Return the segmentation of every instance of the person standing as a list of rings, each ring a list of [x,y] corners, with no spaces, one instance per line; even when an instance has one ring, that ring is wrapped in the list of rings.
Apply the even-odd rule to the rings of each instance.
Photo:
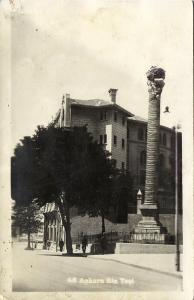
[[[82,239],[82,249],[84,255],[86,251],[86,248],[88,244],[87,236],[84,235]]]
[[[64,244],[64,242],[61,238],[59,242],[60,252],[64,251],[63,250]]]
[[[100,237],[100,242],[102,253],[103,255],[105,253],[107,246],[107,242],[106,237],[103,231],[101,238]]]

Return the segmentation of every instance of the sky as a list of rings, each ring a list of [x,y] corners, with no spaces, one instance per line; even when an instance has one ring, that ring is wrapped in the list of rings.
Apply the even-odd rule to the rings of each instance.
[[[47,125],[60,107],[62,95],[68,93],[74,98],[83,99],[100,99],[109,100],[108,88],[118,88],[117,103],[137,115],[147,118],[148,110],[148,93],[146,75],[147,70],[154,65],[164,68],[166,72],[165,84],[161,98],[161,124],[168,126],[173,126],[179,123],[191,124],[192,116],[192,45],[192,2],[188,0],[136,0],[132,1],[100,0],[70,0],[48,0],[44,1],[34,0],[20,0],[13,2],[12,13],[12,133],[12,147],[14,147],[24,135],[32,135],[38,124]],[[169,106],[170,114],[163,114],[165,106]]]

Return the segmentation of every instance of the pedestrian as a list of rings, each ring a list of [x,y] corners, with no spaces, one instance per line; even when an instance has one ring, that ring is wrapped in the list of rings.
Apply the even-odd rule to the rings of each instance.
[[[85,234],[82,239],[82,249],[84,255],[86,251],[86,248],[88,244],[87,236]]]
[[[48,239],[47,244],[47,250],[50,250],[51,243]]]
[[[59,242],[60,252],[64,251],[63,250],[64,244],[64,242],[61,238]]]
[[[100,239],[100,243],[103,256],[105,252],[106,251],[107,243],[106,237],[104,233],[105,232],[103,232]]]

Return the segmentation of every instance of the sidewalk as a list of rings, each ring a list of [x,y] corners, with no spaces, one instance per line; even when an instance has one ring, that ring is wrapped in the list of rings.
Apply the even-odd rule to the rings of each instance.
[[[182,277],[182,253],[180,256],[180,272],[176,272],[175,259],[175,254],[170,253],[166,254],[157,254],[153,253],[145,254],[140,253],[132,254],[103,254],[105,255],[100,254],[96,255],[88,253],[87,254],[87,258],[90,259],[104,260],[109,261],[113,261],[117,262],[121,264],[128,265],[132,267],[140,268],[146,270],[173,276],[180,278]],[[49,255],[62,255],[62,253],[58,251],[58,252],[54,251],[54,249],[52,250],[38,250],[41,252],[45,252]],[[82,252],[81,250],[79,251],[74,251],[75,256],[80,254],[81,256]],[[66,251],[63,251],[63,255],[66,254]]]
[[[126,264],[139,268],[145,269],[159,273],[167,274],[172,275],[176,277],[182,277],[182,256],[181,254],[180,260],[181,272],[177,272],[176,270],[175,261],[175,254],[106,254],[104,255],[88,255],[88,258],[93,258],[103,260],[115,261],[126,265]]]
[[[139,268],[146,270],[173,276],[180,278],[182,278],[182,260],[183,254],[180,255],[180,272],[177,272],[175,263],[176,255],[175,253],[140,253],[116,254],[104,254],[106,255],[98,254],[90,254],[91,244],[89,244],[87,248],[86,254],[89,259],[97,259],[102,260],[113,261],[117,262],[121,264],[128,265],[132,267]],[[57,253],[55,246],[53,249],[47,250],[39,250],[40,252],[45,251],[49,255],[62,255],[59,251]],[[75,256],[80,254],[82,254],[82,249],[76,249],[75,245],[73,245],[73,252]],[[131,247],[138,246],[132,244]],[[63,251],[63,256],[67,252]],[[143,247],[145,245],[139,245]],[[151,244],[147,246],[152,246]],[[150,249],[150,251],[152,250],[154,249]]]

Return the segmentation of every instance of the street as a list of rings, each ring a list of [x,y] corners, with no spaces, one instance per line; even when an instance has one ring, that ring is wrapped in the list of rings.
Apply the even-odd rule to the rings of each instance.
[[[181,290],[182,282],[181,277],[163,272],[142,267],[138,267],[132,264],[112,259],[113,255],[96,256],[90,255],[86,257],[74,256],[75,257],[62,256],[59,252],[55,253],[55,252],[52,253],[46,250],[35,250],[31,251],[24,250],[26,243],[13,243],[13,291],[21,292],[40,291],[44,292],[67,291],[158,291],[160,290],[164,291]]]

